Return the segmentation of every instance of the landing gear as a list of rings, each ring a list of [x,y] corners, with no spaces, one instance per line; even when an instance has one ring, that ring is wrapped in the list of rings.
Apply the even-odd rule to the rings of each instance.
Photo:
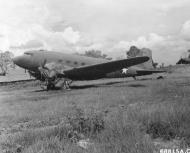
[[[164,77],[162,76],[157,77],[158,81],[160,79],[164,79]]]
[[[57,79],[53,81],[54,80],[46,80],[45,83],[41,84],[41,88],[48,91],[49,90],[60,90],[58,89],[72,90],[70,89],[70,85],[72,82],[73,81],[65,78],[57,78]]]
[[[53,84],[48,84],[46,89],[48,90],[46,91],[51,90],[55,89],[55,85]]]
[[[136,80],[137,80],[136,76],[133,76],[133,79]]]
[[[48,90],[46,91],[50,90],[54,90],[55,88],[55,84],[53,80],[49,79],[45,79],[45,81],[42,81],[44,82],[40,84],[40,85],[43,90]]]
[[[62,78],[58,80],[57,80],[55,84],[55,87],[61,89],[70,90],[70,85],[72,82],[72,80],[66,78]]]
[[[39,67],[41,81],[43,81],[43,84],[41,84],[41,88],[48,91],[49,90],[56,90],[63,89],[70,90],[70,85],[72,82],[73,81],[67,78],[59,77],[58,76],[59,73],[56,70],[52,69],[52,70],[47,68],[47,67],[42,66],[44,67]],[[62,75],[64,75],[63,73]]]
[[[71,90],[70,87],[70,86],[72,82],[72,80],[65,78],[58,78],[55,80],[47,80],[47,79],[41,84],[40,85],[43,90],[48,90],[46,91],[51,90],[57,90],[62,89],[67,90]]]
[[[71,82],[72,84],[72,80],[68,80],[67,78],[64,82],[64,89],[69,90],[71,90],[70,87]]]

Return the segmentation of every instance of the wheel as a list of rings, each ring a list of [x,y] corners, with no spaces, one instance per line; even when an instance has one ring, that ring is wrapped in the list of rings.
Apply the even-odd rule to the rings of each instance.
[[[53,84],[47,84],[47,89],[46,87],[47,91],[49,90],[51,90],[55,89],[55,85]]]
[[[46,90],[47,88],[47,91],[51,89],[51,85],[49,84],[48,83]]]

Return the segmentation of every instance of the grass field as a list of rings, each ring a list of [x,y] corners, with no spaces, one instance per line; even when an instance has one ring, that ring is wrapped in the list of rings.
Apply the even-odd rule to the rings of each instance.
[[[3,82],[17,81],[20,80],[27,80],[32,79],[29,75],[29,74],[25,72],[25,70],[16,66],[14,70],[14,68],[8,68],[8,70],[6,76],[0,76],[0,83]]]
[[[151,76],[135,81],[131,79],[124,78],[120,79],[105,79],[93,81],[73,82],[71,91],[42,91],[38,85],[39,83],[36,81],[2,84],[0,88],[0,138],[0,144],[2,152],[45,153],[60,153],[64,152],[69,153],[83,152],[100,153],[113,153],[117,152],[138,153],[159,152],[159,148],[187,148],[190,144],[190,89],[190,79],[188,76],[190,73],[181,68],[171,74],[166,74],[163,80],[150,79]],[[80,147],[78,141],[90,139],[87,149]]]

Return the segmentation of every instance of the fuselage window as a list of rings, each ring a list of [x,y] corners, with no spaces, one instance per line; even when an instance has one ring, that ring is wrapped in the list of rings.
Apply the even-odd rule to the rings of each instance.
[[[33,56],[33,53],[27,52],[26,52],[23,54]]]
[[[58,62],[61,63],[64,61],[61,59],[59,59]]]
[[[74,64],[77,65],[79,63],[75,61]]]
[[[65,62],[69,64],[70,62],[71,61],[67,61]]]
[[[84,62],[80,64],[83,66],[86,64]]]

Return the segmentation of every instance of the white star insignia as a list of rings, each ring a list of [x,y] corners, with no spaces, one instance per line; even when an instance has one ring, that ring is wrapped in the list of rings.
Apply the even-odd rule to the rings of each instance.
[[[123,68],[122,70],[122,74],[127,74],[128,69],[127,68]]]

